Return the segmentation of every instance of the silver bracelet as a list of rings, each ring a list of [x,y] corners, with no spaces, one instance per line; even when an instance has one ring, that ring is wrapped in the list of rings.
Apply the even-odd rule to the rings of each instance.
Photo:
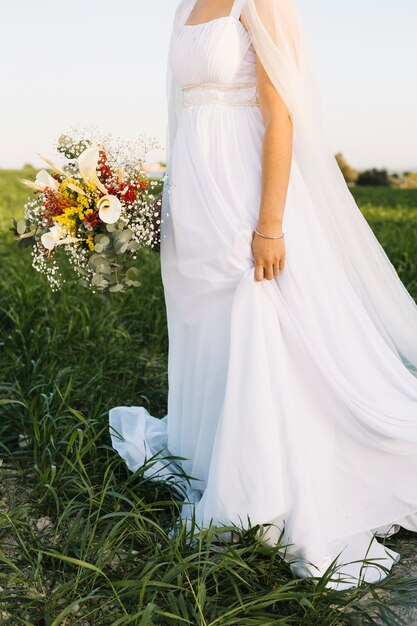
[[[275,240],[279,239],[284,238],[284,233],[278,236],[267,236],[259,232],[256,227],[255,228],[254,232],[260,236],[261,237],[267,239],[271,239]]]

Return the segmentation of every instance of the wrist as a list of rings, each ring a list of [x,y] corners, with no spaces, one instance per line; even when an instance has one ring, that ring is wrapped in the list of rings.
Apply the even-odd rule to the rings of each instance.
[[[258,230],[263,234],[269,236],[276,236],[282,234],[282,221],[263,221],[259,220],[256,226],[257,230]]]
[[[281,234],[277,235],[265,235],[267,234],[260,232],[255,226],[254,234],[264,239],[273,240],[280,240],[284,238],[284,233],[282,232]]]

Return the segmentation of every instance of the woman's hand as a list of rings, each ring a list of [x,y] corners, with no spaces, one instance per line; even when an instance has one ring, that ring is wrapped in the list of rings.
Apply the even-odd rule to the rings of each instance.
[[[274,240],[261,237],[254,232],[252,242],[252,249],[255,268],[254,272],[255,280],[260,281],[264,279],[270,280],[274,277],[278,275],[279,271],[283,269],[285,265],[285,245],[284,238]],[[276,235],[281,234],[277,232]]]

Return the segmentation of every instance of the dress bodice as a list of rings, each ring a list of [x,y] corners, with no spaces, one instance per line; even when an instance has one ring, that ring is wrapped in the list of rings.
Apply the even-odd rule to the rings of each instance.
[[[232,84],[237,83],[251,83],[256,82],[256,59],[255,50],[249,34],[240,20],[240,8],[241,0],[235,0],[232,11],[230,15],[196,25],[184,24],[193,6],[193,1],[186,3],[182,17],[174,27],[171,40],[170,51],[170,66],[179,85],[183,86],[191,84],[212,83]]]

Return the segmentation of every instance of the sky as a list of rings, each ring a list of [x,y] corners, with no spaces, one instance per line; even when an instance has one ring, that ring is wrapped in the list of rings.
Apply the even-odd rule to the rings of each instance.
[[[28,162],[41,166],[36,152],[53,157],[53,143],[59,135],[74,126],[83,128],[92,126],[132,141],[144,133],[158,141],[160,148],[149,154],[149,160],[163,160],[167,117],[165,83],[167,53],[173,15],[179,0],[21,0],[14,2],[2,0],[2,36],[0,40],[0,73],[2,85],[0,103],[0,167],[18,167]],[[399,171],[417,168],[417,77],[415,64],[417,57],[417,0],[306,0],[294,0],[312,46],[320,85],[326,131],[334,152],[343,152],[347,160],[356,168],[379,167]]]

